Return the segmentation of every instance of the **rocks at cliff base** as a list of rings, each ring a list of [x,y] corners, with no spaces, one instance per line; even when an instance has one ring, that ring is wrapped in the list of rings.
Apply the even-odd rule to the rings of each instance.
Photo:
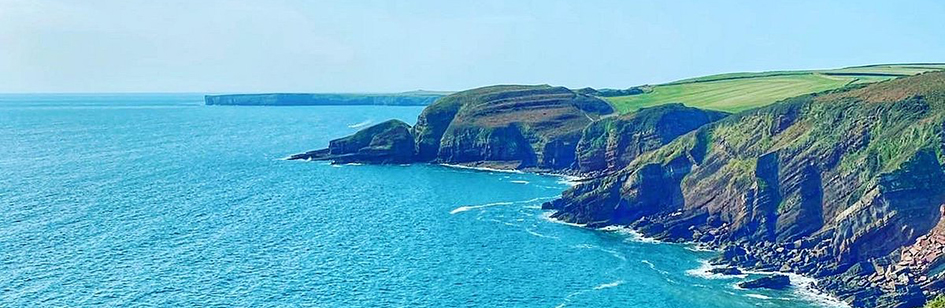
[[[943,273],[945,269],[944,242],[933,229],[943,216],[940,208],[945,202],[945,176],[942,153],[945,149],[945,72],[932,72],[870,85],[797,97],[711,122],[660,147],[636,156],[619,170],[576,185],[544,207],[557,211],[551,216],[570,223],[585,223],[593,227],[624,225],[634,227],[645,236],[671,241],[698,241],[710,247],[723,249],[723,256],[712,263],[770,271],[794,272],[820,279],[817,287],[858,307],[896,307],[944,292]]]
[[[737,283],[738,287],[746,289],[756,289],[758,288],[775,289],[777,290],[784,289],[790,286],[790,278],[785,275],[776,274],[774,275],[768,276],[744,282]]]
[[[732,266],[724,266],[722,267],[716,267],[709,270],[708,272],[712,274],[727,275],[731,276],[738,275],[742,275],[743,273],[741,270],[736,267]]]

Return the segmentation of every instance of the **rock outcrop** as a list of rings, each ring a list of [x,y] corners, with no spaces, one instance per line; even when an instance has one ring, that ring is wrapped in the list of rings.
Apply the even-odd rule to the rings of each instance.
[[[555,211],[554,218],[595,228],[613,225],[629,226],[650,237],[674,242],[696,242],[721,249],[716,265],[805,274],[819,279],[818,287],[858,307],[913,307],[945,290],[945,223],[943,217],[945,194],[945,72],[935,72],[878,83],[792,98],[772,105],[732,115],[673,105],[645,109],[624,116],[609,116],[614,110],[600,99],[559,87],[541,86],[495,86],[454,93],[425,108],[414,127],[398,121],[386,122],[331,142],[329,148],[296,155],[293,159],[321,159],[342,162],[394,163],[428,162],[576,173],[590,178],[563,193],[561,197],[542,206]]]
[[[401,147],[388,148],[372,147],[370,151],[362,151],[372,136],[384,131],[377,127],[387,127],[388,122],[365,129],[352,136],[333,141],[328,149],[293,155],[291,159],[318,159],[339,162],[396,163],[411,162],[429,162],[470,165],[504,169],[522,169],[577,173],[585,175],[600,174],[621,169],[640,154],[653,150],[696,128],[724,117],[726,113],[696,109],[677,104],[644,109],[629,115],[607,117],[614,111],[611,106],[598,98],[577,93],[563,87],[503,85],[480,88],[456,93],[443,98],[423,110],[414,127],[408,127],[409,132],[398,131],[397,136],[402,137],[409,134],[414,146],[412,153],[405,152]],[[357,146],[340,146],[349,142]],[[384,154],[385,150],[397,152]]]
[[[737,114],[699,128],[655,150],[638,154],[621,171],[577,185],[543,207],[556,209],[555,218],[594,227],[625,225],[633,227],[648,236],[670,241],[694,241],[723,249],[723,257],[717,262],[757,269],[797,272],[821,279],[820,287],[857,307],[911,307],[942,291],[942,247],[938,238],[945,192],[945,73],[938,72],[897,79],[868,86],[794,98],[765,107]]]
[[[776,275],[767,276],[760,278],[748,281],[737,283],[738,287],[746,289],[755,289],[759,288],[774,289],[784,289],[790,286],[790,278],[785,275],[776,274]]]
[[[518,86],[511,85],[486,87],[461,92],[442,98],[422,112],[415,126],[402,129],[406,124],[399,125],[395,135],[399,140],[410,136],[412,151],[406,151],[400,147],[381,148],[372,146],[368,152],[361,150],[369,138],[385,131],[374,126],[361,131],[353,136],[332,141],[328,149],[295,155],[292,159],[321,159],[342,162],[356,161],[374,163],[430,162],[473,165],[512,169],[532,168],[546,170],[560,170],[570,168],[575,164],[575,150],[583,129],[593,121],[613,112],[612,107],[601,99],[576,93],[563,87],[539,86]],[[396,157],[396,159],[379,159],[375,157]],[[340,146],[350,143],[356,146]]]
[[[295,160],[299,159],[330,160],[340,163],[361,162],[378,164],[393,163],[408,163],[414,160],[414,139],[408,124],[398,120],[390,120],[369,127],[359,131],[354,135],[330,141],[329,148],[289,156],[289,159]]]

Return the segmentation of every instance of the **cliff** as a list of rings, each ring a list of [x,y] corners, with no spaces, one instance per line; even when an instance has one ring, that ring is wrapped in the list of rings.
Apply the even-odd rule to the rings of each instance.
[[[605,102],[597,98],[576,93],[563,87],[506,85],[486,87],[460,92],[444,97],[425,109],[418,118],[417,124],[406,132],[398,132],[397,137],[409,136],[413,142],[409,150],[399,147],[389,148],[387,155],[398,157],[397,162],[429,162],[476,165],[513,169],[532,168],[556,169],[570,167],[575,163],[574,150],[584,128],[593,121],[613,112],[612,108]],[[293,156],[294,159],[323,159],[337,162],[346,161],[383,162],[360,155],[352,157],[352,148],[341,149],[335,146],[351,138],[367,140],[369,135],[376,139],[389,137],[377,135],[387,123],[383,123],[363,130],[353,136],[333,141],[327,150],[315,151]],[[359,142],[357,148],[366,143]],[[342,153],[349,156],[338,156]]]
[[[205,105],[228,105],[251,106],[292,106],[315,105],[379,105],[402,106],[426,106],[445,95],[445,93],[438,92],[415,91],[410,92],[383,94],[335,94],[281,93],[249,94],[205,95]]]
[[[388,163],[427,162],[575,173],[589,178],[542,207],[555,211],[554,218],[595,228],[614,225],[633,227],[645,235],[673,242],[694,242],[723,251],[714,262],[719,265],[800,273],[820,279],[819,287],[858,307],[915,307],[945,289],[945,206],[945,72],[934,72],[867,85],[861,85],[788,99],[768,106],[731,115],[673,104],[644,109],[614,117],[612,108],[600,99],[559,87],[541,86],[492,86],[460,92],[439,99],[422,112],[413,128],[398,120],[382,123],[330,143],[329,148],[296,155],[292,159],[318,159],[346,162]]]
[[[407,132],[398,131],[397,138],[408,136],[414,140],[412,152],[400,147],[387,149],[386,157],[399,157],[395,160],[381,159],[376,157],[380,152],[376,149],[372,157],[359,154],[367,141],[360,142],[354,147],[341,147],[336,144],[350,144],[347,140],[386,139],[389,135],[379,135],[391,123],[383,123],[363,130],[352,136],[333,141],[327,149],[295,155],[291,159],[318,159],[339,162],[397,163],[406,162],[429,162],[483,166],[508,169],[523,169],[590,174],[619,170],[639,154],[653,150],[694,129],[723,117],[725,113],[702,110],[675,104],[645,109],[633,114],[607,117],[614,111],[607,103],[597,98],[577,93],[562,87],[504,85],[486,87],[460,92],[444,97],[422,111],[415,126]]]
[[[621,170],[577,186],[543,207],[556,210],[554,218],[595,227],[626,225],[640,230],[643,234],[669,241],[693,241],[723,249],[724,255],[716,262],[760,269],[798,272],[822,279],[821,287],[858,307],[915,307],[942,290],[945,237],[941,233],[942,206],[945,201],[945,174],[942,169],[945,135],[945,73],[937,72],[883,82],[865,87],[798,97],[738,114],[704,126],[652,151],[637,155]]]
[[[636,112],[608,118],[594,122],[585,128],[576,148],[577,162],[576,169],[585,175],[622,169],[638,156],[661,147],[680,136],[696,129],[706,124],[716,121],[728,115],[723,112],[709,111],[688,107],[681,104],[669,104],[655,107],[642,109]]]

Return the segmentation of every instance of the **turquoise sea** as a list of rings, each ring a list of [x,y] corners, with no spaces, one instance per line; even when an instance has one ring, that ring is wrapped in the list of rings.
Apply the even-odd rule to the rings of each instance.
[[[564,178],[528,174],[471,170],[432,165],[388,166],[344,165],[280,160],[288,155],[325,146],[329,140],[392,117],[413,123],[421,107],[241,107],[203,106],[200,94],[66,94],[44,95],[6,94],[0,97],[0,307],[585,307],[828,307],[833,304],[799,287],[784,291],[739,290],[733,285],[746,277],[706,276],[704,261],[715,254],[682,245],[655,243],[623,230],[594,231],[551,221],[538,205],[569,187]]]

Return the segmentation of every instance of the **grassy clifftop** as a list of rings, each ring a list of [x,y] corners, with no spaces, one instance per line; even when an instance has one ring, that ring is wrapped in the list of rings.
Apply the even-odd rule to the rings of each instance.
[[[692,78],[650,87],[642,94],[619,96],[604,98],[609,102],[621,113],[632,112],[642,108],[672,103],[681,103],[693,107],[730,112],[737,112],[770,104],[790,97],[840,88],[850,84],[869,83],[936,70],[945,70],[945,64],[919,63],[921,64],[888,64],[863,66],[824,70],[752,72],[723,74]]]
[[[734,265],[770,270],[798,272],[821,278],[818,286],[858,307],[919,307],[925,300],[923,293],[936,294],[943,291],[945,255],[939,246],[916,240],[921,236],[929,237],[942,220],[945,191],[945,72],[931,72],[877,83],[787,99],[771,105],[736,114],[697,129],[653,151],[639,154],[623,170],[576,186],[545,207],[559,210],[552,217],[589,226],[630,225],[648,236],[675,241],[696,241],[741,252],[742,257],[726,259]]]

